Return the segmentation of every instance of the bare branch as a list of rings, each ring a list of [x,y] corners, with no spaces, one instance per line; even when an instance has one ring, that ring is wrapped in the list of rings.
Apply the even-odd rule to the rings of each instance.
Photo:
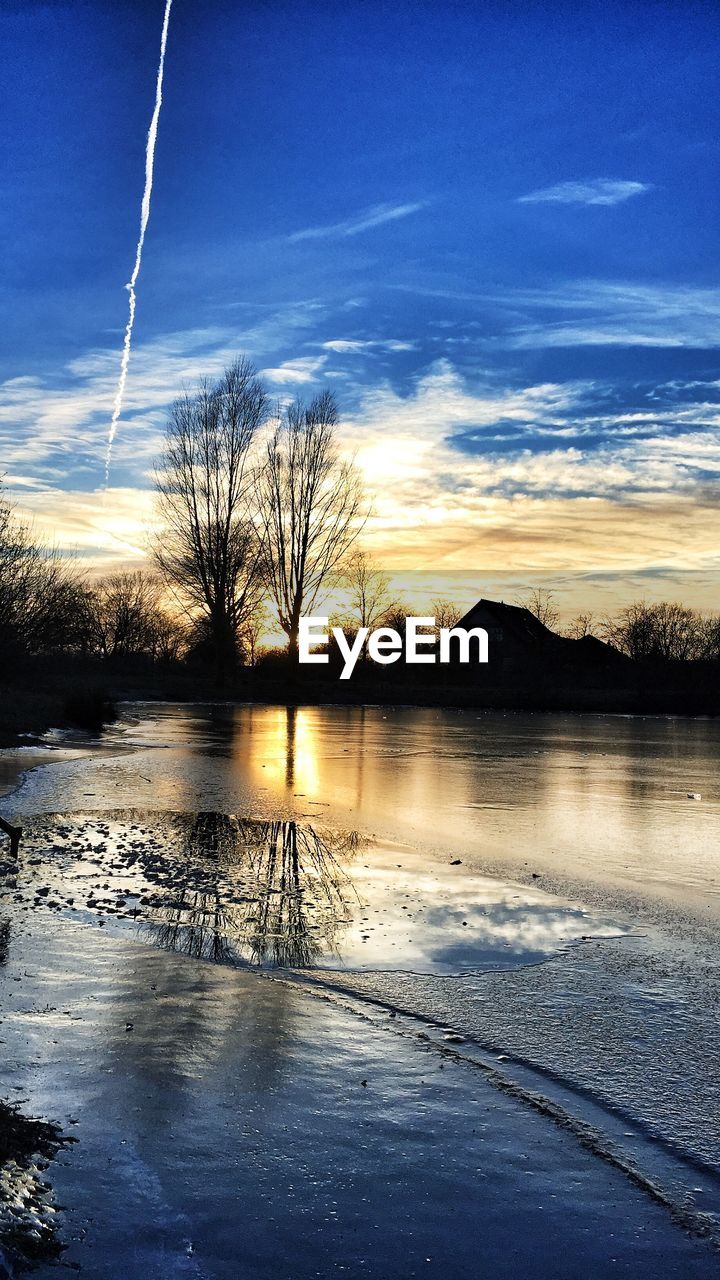
[[[325,390],[306,406],[299,399],[282,413],[269,444],[260,488],[266,579],[291,651],[296,648],[301,613],[312,610],[323,584],[345,558],[366,521],[361,483],[353,462],[341,460],[335,441],[337,409],[333,395]]]
[[[194,395],[184,395],[174,403],[167,426],[165,448],[156,481],[165,528],[154,555],[165,578],[192,617],[203,621],[214,648],[218,678],[222,680],[237,659],[239,632],[256,609],[262,593],[263,546],[253,518],[259,477],[252,453],[257,431],[267,415],[267,397],[252,365],[243,357],[229,367],[217,384],[202,383]]]

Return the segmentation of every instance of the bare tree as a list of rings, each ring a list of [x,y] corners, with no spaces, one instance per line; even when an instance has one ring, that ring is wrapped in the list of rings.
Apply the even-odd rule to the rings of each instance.
[[[69,563],[56,549],[44,546],[28,523],[19,518],[8,501],[0,497],[0,647],[7,651],[34,653],[82,648],[83,587],[82,580]]]
[[[605,619],[602,626],[603,638],[629,656],[639,660],[686,661],[703,657],[707,651],[709,641],[712,648],[712,625],[697,612],[676,602],[663,602],[652,604],[642,601],[627,606],[614,618]]]
[[[593,618],[593,614],[589,612],[579,614],[568,624],[563,633],[567,638],[574,639],[581,639],[595,634]]]
[[[442,598],[438,598],[432,602],[431,608],[437,628],[455,628],[463,616],[463,612],[458,606],[448,599]]]
[[[204,619],[215,659],[217,679],[222,682],[237,659],[238,632],[255,608],[262,592],[262,545],[252,518],[258,479],[251,453],[256,434],[267,413],[267,397],[252,365],[243,357],[230,366],[217,384],[203,383],[194,395],[185,395],[174,403],[167,428],[165,447],[156,481],[165,528],[155,552],[158,565],[190,616]]]
[[[335,439],[337,408],[333,395],[325,390],[306,406],[298,400],[285,409],[267,446],[267,456],[261,490],[262,517],[267,585],[278,612],[279,622],[288,639],[289,652],[297,651],[300,618],[304,610],[312,610],[324,582],[349,551],[363,524],[361,483],[353,463],[340,458]]]
[[[184,639],[183,627],[160,605],[160,584],[157,578],[139,571],[114,574],[101,580],[91,589],[86,592],[86,613],[87,647],[105,658],[124,658],[142,654],[164,661],[177,660],[182,650]]]
[[[603,639],[631,658],[641,660],[648,658],[652,655],[654,644],[654,623],[652,615],[652,607],[642,600],[622,609],[619,614],[613,617],[608,616],[603,619],[600,630]]]
[[[380,620],[383,627],[397,631],[402,637],[405,633],[407,624],[407,618],[411,615],[412,607],[401,600],[392,603],[382,616]]]
[[[166,664],[172,664],[181,661],[186,655],[189,638],[188,628],[179,618],[165,609],[159,608],[155,614],[151,655],[156,661]]]
[[[272,620],[264,602],[260,601],[254,610],[243,623],[239,633],[239,640],[244,660],[253,668],[258,658],[263,634],[272,628]]]
[[[699,634],[699,651],[698,655],[703,661],[720,661],[720,615],[703,615],[699,620],[698,630]]]
[[[662,602],[654,607],[655,654],[663,659],[684,661],[696,659],[702,650],[701,619],[697,611],[676,602]]]
[[[389,589],[390,577],[377,567],[367,552],[361,549],[354,549],[349,556],[341,580],[351,589],[349,602],[353,616],[352,621],[360,627],[376,628],[392,603]]]
[[[557,627],[560,615],[555,603],[555,597],[552,592],[544,588],[533,588],[526,596],[517,600],[518,604],[526,609],[551,631]]]

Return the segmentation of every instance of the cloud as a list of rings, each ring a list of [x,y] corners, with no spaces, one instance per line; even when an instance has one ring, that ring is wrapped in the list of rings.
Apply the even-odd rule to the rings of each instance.
[[[534,349],[581,346],[636,346],[666,348],[711,348],[720,346],[720,289],[676,284],[647,284],[622,281],[580,280],[545,289],[516,290],[494,300],[499,306],[512,306],[516,319],[518,311],[526,310],[529,320],[497,335],[490,343],[511,349]]]
[[[286,237],[288,244],[321,239],[340,239],[354,236],[368,230],[409,216],[427,207],[427,201],[394,205],[386,203],[376,205],[345,221],[302,229]]]
[[[450,304],[466,318],[432,321],[433,327],[444,330],[436,340],[446,345],[471,344],[491,350],[516,350],[597,345],[708,349],[720,347],[720,287],[681,283],[582,278],[534,287],[512,287],[501,290],[465,290],[435,283],[390,286],[393,290]],[[462,329],[459,337],[448,337],[447,329]]]
[[[662,566],[711,572],[720,568],[717,538],[720,468],[720,383],[710,378],[636,384],[623,395],[617,386],[587,379],[501,382],[498,369],[465,377],[446,357],[408,377],[352,387],[355,407],[341,422],[341,446],[356,456],[374,503],[365,541],[390,568],[433,567],[472,570],[490,565],[508,572],[648,572]],[[49,378],[11,378],[0,390],[0,453],[21,502],[61,547],[77,551],[91,566],[141,561],[152,519],[152,463],[159,453],[168,400],[201,374],[219,372],[236,351],[275,344],[283,356],[297,340],[297,323],[273,317],[270,330],[201,329],[167,335],[136,348],[117,456],[116,486],[104,500],[98,491],[117,365],[117,351],[91,350]],[[711,296],[591,283],[542,295],[551,314],[558,307],[564,324],[577,308],[580,324],[622,304],[628,323],[634,308],[649,320],[653,309],[671,326],[694,299],[698,320],[712,316]],[[387,350],[397,339],[317,339],[315,330],[303,356],[278,360],[265,372],[282,390],[332,376],[344,355]],[[537,301],[527,290],[520,300],[531,312]]]
[[[567,181],[529,193],[518,198],[518,203],[539,203],[574,204],[601,206],[612,206],[622,203],[635,196],[646,193],[652,189],[650,185],[635,181],[604,179],[599,178],[585,181]]]
[[[471,388],[446,360],[425,371],[405,396],[387,384],[367,394],[345,428],[348,449],[354,451],[375,501],[365,540],[388,568],[500,569],[517,572],[643,572],[665,565],[677,570],[720,571],[716,534],[720,469],[720,442],[714,422],[720,422],[718,405],[706,406],[707,429],[692,418],[699,406],[667,406],[643,417],[642,434],[633,435],[637,415],[598,415],[594,408],[608,390],[591,382],[547,383],[513,389]],[[497,450],[498,424],[510,423],[519,433],[515,450]],[[476,431],[477,447],[471,452],[458,450],[454,439],[459,432]],[[536,438],[543,437],[543,449],[534,449]],[[555,434],[554,448],[545,438]]]
[[[516,350],[582,346],[610,346],[711,349],[720,347],[720,288],[672,282],[652,282],[582,278],[538,287],[516,287],[498,291],[462,291],[439,286],[395,286],[399,291],[447,302],[472,313],[471,321],[435,322],[436,326],[463,327],[461,337],[450,338],[443,332],[441,339],[444,345],[472,344],[492,350]]]
[[[20,512],[32,518],[34,528],[50,543],[67,555],[76,555],[109,569],[129,563],[138,564],[147,556],[151,538],[158,529],[153,490],[115,486],[102,493],[79,490],[46,489],[21,495],[18,505]]]
[[[688,384],[685,404],[677,383],[669,384],[665,402],[653,401],[653,389],[636,392],[642,407],[622,410],[613,389],[590,380],[561,383],[545,383],[516,388],[470,387],[449,362],[443,359],[418,378],[409,394],[402,395],[386,384],[365,395],[353,420],[354,446],[385,459],[377,474],[413,474],[420,460],[432,455],[443,486],[460,491],[478,482],[484,491],[552,497],[562,493],[584,493],[623,502],[652,493],[691,492],[709,475],[720,475],[720,400],[694,400],[694,384]],[[706,392],[720,392],[717,383],[703,384]]]
[[[404,397],[385,383],[365,393],[359,413],[365,432],[376,433],[382,439],[390,417],[394,432],[409,433],[414,438],[445,439],[456,426],[487,426],[501,419],[544,423],[561,420],[592,392],[594,384],[587,382],[545,383],[517,389],[491,389],[471,390],[448,359],[440,359],[417,378],[412,391]]]
[[[0,455],[4,468],[26,478],[30,472],[43,483],[62,486],[70,480],[76,485],[83,481],[89,490],[100,482],[117,377],[118,355],[115,348],[100,348],[89,351],[47,377],[16,377],[0,384]],[[243,350],[257,356],[284,348],[317,317],[309,318],[305,306],[299,305],[236,331],[218,326],[173,332],[136,346],[130,367],[124,410],[114,448],[114,481],[148,484],[147,474],[159,452],[169,402],[186,387],[192,388],[203,377],[216,377]],[[307,367],[299,360],[296,381],[307,375]],[[313,356],[312,363],[324,362],[327,356]],[[276,370],[282,378],[283,365]]]
[[[337,339],[327,341],[322,343],[322,348],[336,353],[349,354],[365,351],[372,348],[374,344],[370,341]]]
[[[277,367],[266,368],[261,371],[261,376],[271,382],[279,384],[304,384],[313,382],[326,363],[328,356],[308,356],[287,360]]]
[[[359,340],[340,339],[335,339],[322,342],[322,349],[341,354],[353,354],[365,351],[382,350],[392,352],[411,351],[416,349],[416,344],[412,342],[393,339]]]

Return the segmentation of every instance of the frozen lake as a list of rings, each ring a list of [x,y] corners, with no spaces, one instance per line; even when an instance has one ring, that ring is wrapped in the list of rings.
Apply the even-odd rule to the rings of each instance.
[[[597,885],[601,890],[654,894],[679,907],[695,906],[705,913],[720,911],[720,723],[711,721],[648,717],[533,715],[399,708],[221,706],[137,704],[126,706],[119,722],[104,731],[90,771],[71,762],[33,773],[14,803],[18,809],[144,808],[183,811],[215,809],[248,817],[319,820],[438,855],[459,853],[526,875],[555,875]]]
[[[714,1232],[720,1207],[719,952],[717,938],[720,879],[720,726],[710,721],[467,713],[438,710],[131,704],[94,744],[52,735],[39,747],[3,759],[5,786],[26,766],[23,784],[5,797],[2,811],[23,821],[25,832],[12,909],[19,923],[46,909],[75,929],[102,927],[104,935],[238,968],[278,971],[297,988],[321,989],[332,1002],[368,1017],[399,1017],[429,1044],[451,1045],[464,1061],[501,1074],[504,1087],[592,1133],[591,1147],[602,1160],[631,1168],[680,1212],[701,1213]]]

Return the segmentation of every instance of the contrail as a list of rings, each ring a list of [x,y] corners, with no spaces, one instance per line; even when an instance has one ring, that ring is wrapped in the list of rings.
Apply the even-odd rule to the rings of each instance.
[[[130,356],[136,306],[136,295],[135,288],[141,267],[144,242],[149,219],[153,179],[154,159],[162,97],[165,55],[172,0],[166,0],[161,39],[159,64],[157,75],[155,104],[147,137],[145,171],[145,185],[141,207],[140,230],[133,271],[130,280],[126,286],[129,293],[129,314],[125,332],[120,371],[108,439],[105,466],[105,488],[108,486],[112,449],[123,404]]]

